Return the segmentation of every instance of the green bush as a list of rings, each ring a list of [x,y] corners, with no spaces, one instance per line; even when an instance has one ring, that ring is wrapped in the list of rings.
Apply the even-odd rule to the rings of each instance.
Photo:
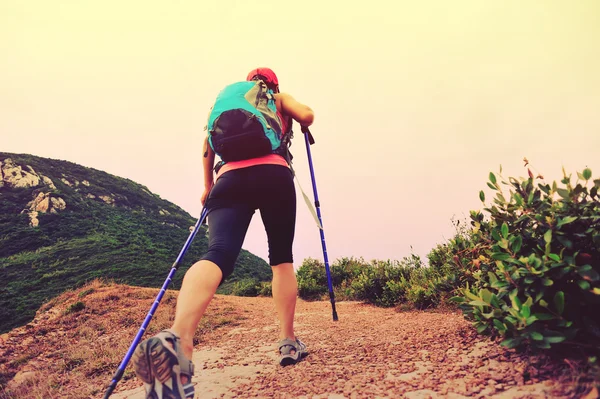
[[[260,282],[260,285],[258,291],[258,295],[263,296],[272,296],[272,283],[270,282]]]
[[[326,271],[324,264],[316,259],[306,258],[296,273],[298,285],[298,293],[301,298],[307,300],[319,300],[323,295],[327,294],[328,290]]]
[[[381,306],[388,307],[396,305],[405,298],[406,285],[409,278],[411,269],[401,264],[392,262],[374,261],[372,265],[362,268],[361,272],[354,278],[351,284],[355,296],[357,300],[361,300]]]
[[[465,315],[473,320],[478,332],[503,335],[503,345],[511,348],[528,346],[547,349],[557,344],[600,349],[600,240],[600,203],[598,194],[600,179],[591,180],[591,169],[584,169],[574,184],[570,175],[565,174],[560,187],[556,182],[535,184],[536,179],[529,171],[529,178],[502,178],[490,172],[488,186],[496,193],[492,205],[484,209],[490,216],[486,219],[481,212],[471,212],[473,241],[479,245],[467,263],[473,271],[474,281],[467,279],[467,285],[454,300],[459,303]],[[509,186],[508,193],[503,192],[499,179],[503,186]],[[485,204],[485,195],[482,190],[479,197]]]
[[[332,283],[336,300],[356,300],[374,304],[378,306],[389,307],[406,303],[418,309],[434,307],[446,301],[459,283],[454,274],[446,274],[448,267],[426,267],[419,257],[414,254],[399,261],[388,261],[374,260],[368,263],[361,258],[343,258],[336,261],[331,267]],[[324,263],[313,259],[306,259],[297,272],[299,296],[306,300],[318,300],[325,299],[328,295],[327,279]]]
[[[260,282],[253,278],[245,278],[240,280],[233,283],[231,294],[235,296],[239,296],[250,297],[258,296],[260,289]]]
[[[86,307],[84,302],[79,301],[70,305],[65,311],[65,315],[68,314],[75,313],[81,311]]]

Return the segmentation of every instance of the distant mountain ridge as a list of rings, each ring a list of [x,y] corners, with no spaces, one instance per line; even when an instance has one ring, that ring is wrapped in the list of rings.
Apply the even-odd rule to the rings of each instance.
[[[158,287],[164,282],[172,264],[189,235],[189,228],[197,221],[181,208],[151,192],[144,185],[97,170],[66,161],[43,158],[31,155],[0,152],[0,278],[3,283],[0,287],[0,333],[30,321],[42,303],[68,289],[74,288],[96,278],[108,279],[131,285]],[[242,249],[238,259],[235,272],[220,288],[220,293],[227,293],[234,281],[249,277],[266,282],[271,278],[270,268],[264,260]],[[171,288],[178,289],[187,268],[201,257],[207,248],[206,227],[202,226],[175,276]]]

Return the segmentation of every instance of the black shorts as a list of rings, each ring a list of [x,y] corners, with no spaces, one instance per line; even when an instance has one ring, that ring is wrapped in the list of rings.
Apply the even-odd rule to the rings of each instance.
[[[224,279],[232,273],[251,220],[256,209],[260,210],[261,217],[267,234],[270,266],[293,262],[292,247],[295,229],[296,211],[296,194],[291,170],[283,165],[258,165],[229,171],[220,176],[212,189],[206,202],[209,231],[209,250],[201,259],[213,261],[222,271]]]

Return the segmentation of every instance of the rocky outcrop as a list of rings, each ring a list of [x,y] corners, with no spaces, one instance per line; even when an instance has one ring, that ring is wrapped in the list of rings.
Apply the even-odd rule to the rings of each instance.
[[[38,217],[39,213],[57,213],[62,210],[66,209],[66,203],[62,198],[54,196],[50,193],[40,192],[33,200],[28,203],[26,208],[21,213],[28,213],[30,220],[30,226],[35,227],[39,225]]]
[[[11,158],[7,158],[0,162],[0,188],[5,187],[21,188],[36,187],[41,185],[45,185],[52,189],[56,189],[56,188],[51,179],[41,174],[36,173],[32,167],[28,165],[22,166],[16,164]]]
[[[63,174],[60,180],[66,185],[70,187],[77,187],[81,184],[87,187],[91,186],[90,185],[89,181],[85,180],[81,181],[81,182],[71,177],[68,177],[73,180],[68,180],[67,176]]]
[[[63,183],[64,184],[70,187],[74,186],[64,177],[60,179]]]
[[[99,198],[106,203],[114,206],[115,200],[112,196],[105,195],[101,195],[97,197]]]
[[[0,161],[0,169],[2,169],[2,177],[3,185],[10,187],[21,188],[34,187],[39,185],[41,180],[40,178],[30,166],[26,166],[27,171],[19,165],[16,165],[9,157],[3,161],[5,162]]]

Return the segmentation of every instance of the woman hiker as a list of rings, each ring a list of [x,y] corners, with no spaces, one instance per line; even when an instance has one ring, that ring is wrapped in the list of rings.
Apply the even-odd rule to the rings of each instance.
[[[209,243],[208,252],[186,272],[177,300],[175,319],[172,327],[142,342],[135,351],[133,361],[136,374],[144,383],[147,398],[186,398],[194,396],[194,388],[191,382],[194,371],[192,360],[193,338],[201,318],[219,286],[232,272],[254,212],[258,208],[268,237],[269,261],[273,271],[272,292],[280,327],[279,364],[283,366],[293,364],[301,360],[307,353],[306,345],[294,335],[294,318],[297,294],[297,282],[293,266],[292,249],[295,228],[296,208],[296,198],[292,172],[284,156],[275,153],[255,158],[223,163],[213,179],[213,170],[215,155],[207,136],[204,141],[203,160],[205,189],[201,199],[206,208],[209,228]],[[309,126],[313,123],[314,113],[309,107],[296,101],[291,95],[279,92],[278,78],[270,68],[256,68],[248,74],[247,81],[262,80],[273,92],[279,121],[282,126],[282,132],[290,134],[292,118],[303,126]]]

